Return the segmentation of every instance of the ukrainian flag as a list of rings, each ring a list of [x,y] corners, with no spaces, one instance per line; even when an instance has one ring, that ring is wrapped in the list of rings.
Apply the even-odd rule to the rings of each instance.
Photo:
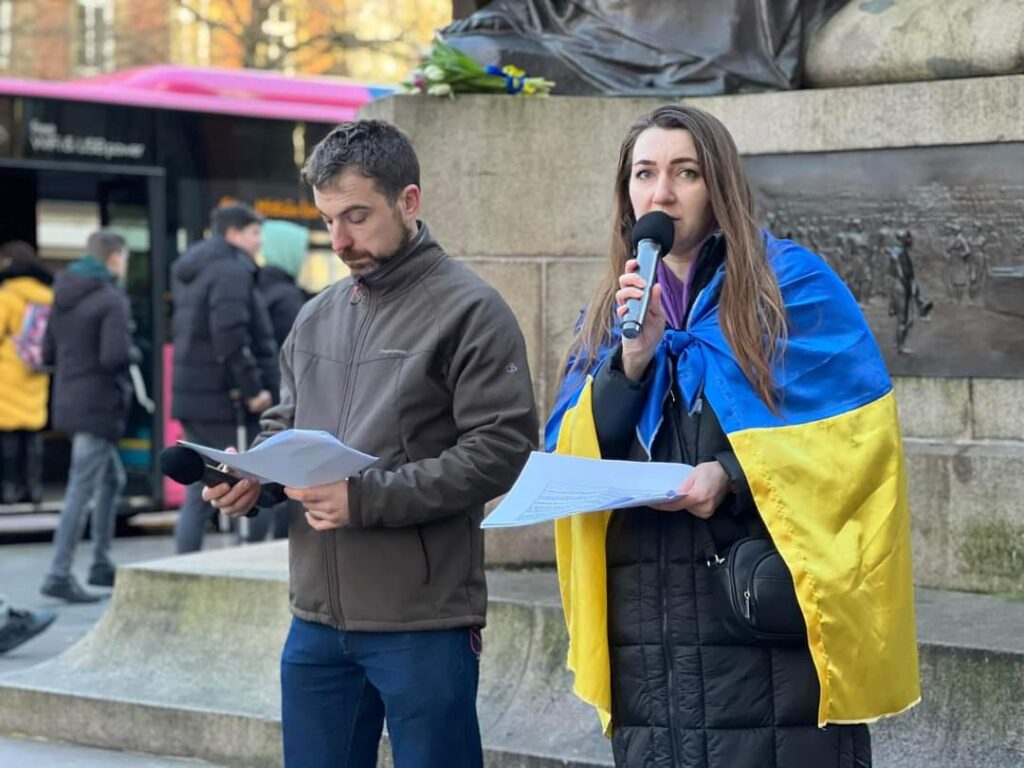
[[[776,413],[762,402],[740,368],[722,332],[719,320],[719,298],[725,271],[723,266],[696,300],[686,330],[667,330],[656,354],[648,400],[636,436],[648,455],[661,423],[664,402],[674,381],[692,413],[703,397],[713,407],[745,473],[759,513],[794,578],[820,688],[818,724],[866,723],[907,710],[920,700],[905,466],[892,384],[880,352],[852,295],[825,262],[799,245],[765,235],[766,252],[777,277],[787,312],[788,334],[774,371],[778,397]],[[570,643],[567,666],[575,673],[574,692],[597,708],[606,734],[612,725],[607,627],[605,537],[609,512],[568,517],[555,523],[559,580]],[[547,427],[547,450],[599,459],[600,455],[591,406],[591,373],[587,371],[566,377]]]

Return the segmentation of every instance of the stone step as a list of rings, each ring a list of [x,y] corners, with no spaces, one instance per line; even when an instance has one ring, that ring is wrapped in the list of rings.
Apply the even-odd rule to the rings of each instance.
[[[120,569],[110,607],[89,635],[55,660],[0,677],[0,732],[125,750],[192,757],[223,765],[275,768],[280,765],[279,655],[288,628],[286,542],[157,560]],[[479,710],[488,766],[543,768],[558,766],[582,768],[611,765],[608,749],[588,708],[572,696],[565,666],[564,628],[551,572],[539,575],[509,574],[508,596],[502,593],[502,574],[495,574],[481,671]],[[549,589],[537,585],[548,580]]]
[[[163,559],[122,569],[110,608],[88,637],[55,660],[0,677],[0,734],[19,734],[107,748],[197,758],[224,765],[275,768],[280,765],[279,655],[288,625],[286,552],[284,542]],[[874,726],[876,766],[907,768],[978,766],[997,768],[1021,765],[1024,751],[1024,603],[1001,598],[921,589],[918,593],[918,618],[925,692],[923,703],[909,715]],[[588,768],[611,765],[610,749],[600,733],[595,714],[571,694],[571,680],[564,668],[566,644],[554,573],[548,570],[490,572],[491,603],[481,670],[479,709],[487,765],[494,768]]]

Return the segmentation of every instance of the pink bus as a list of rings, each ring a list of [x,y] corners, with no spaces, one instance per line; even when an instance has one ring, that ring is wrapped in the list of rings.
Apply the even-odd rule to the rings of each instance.
[[[271,218],[290,219],[313,230],[313,255],[333,265],[314,207],[297,173],[307,153],[335,124],[353,119],[362,105],[392,90],[333,78],[290,77],[268,72],[212,70],[159,66],[64,82],[0,78],[0,185],[5,203],[0,212],[0,243],[16,238],[33,244],[55,270],[81,254],[88,231],[106,225],[126,235],[132,253],[128,283],[138,343],[145,357],[140,370],[154,413],[137,403],[121,448],[129,476],[124,512],[167,508],[179,501],[180,488],[162,482],[156,458],[161,448],[174,440],[176,426],[169,420],[167,330],[171,308],[168,290],[169,267],[180,253],[205,234],[210,211],[224,200],[243,200]],[[45,434],[47,481],[55,490],[41,506],[7,505],[0,513],[56,509],[66,473],[68,442],[61,434]]]

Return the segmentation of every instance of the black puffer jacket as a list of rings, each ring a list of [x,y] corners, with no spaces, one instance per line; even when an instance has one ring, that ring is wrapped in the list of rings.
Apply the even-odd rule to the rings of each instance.
[[[174,314],[172,324],[174,363],[172,414],[180,420],[234,422],[235,407],[229,395],[231,389],[239,389],[243,400],[257,396],[262,389],[270,390],[276,401],[279,387],[278,350],[265,302],[256,284],[257,269],[252,259],[220,237],[213,237],[192,247],[173,267]]]
[[[123,436],[132,394],[128,372],[131,359],[130,311],[126,294],[114,284],[114,277],[94,257],[86,257],[63,272],[56,278],[54,302],[45,337],[43,355],[45,364],[54,368],[53,396],[51,404],[53,427],[70,434],[83,431],[115,442]]]
[[[718,460],[732,480],[734,489],[708,522],[685,512],[666,513],[649,509],[619,510],[612,515],[607,534],[609,633],[612,672],[613,748],[616,765],[634,768],[866,768],[871,763],[869,735],[865,725],[816,727],[819,687],[807,647],[742,646],[724,630],[706,564],[709,544],[727,545],[761,525],[744,476],[714,412],[705,401],[698,412],[688,416],[677,390],[667,402],[664,422],[652,448],[653,460],[693,464]],[[646,380],[634,384],[623,375],[619,349],[595,376],[594,409],[603,457],[641,459],[634,433],[645,398]],[[693,293],[705,286],[725,256],[717,241],[701,255]]]
[[[258,285],[263,295],[270,317],[277,346],[282,346],[294,323],[295,319],[306,300],[306,295],[287,272],[275,266],[264,266],[259,270]]]

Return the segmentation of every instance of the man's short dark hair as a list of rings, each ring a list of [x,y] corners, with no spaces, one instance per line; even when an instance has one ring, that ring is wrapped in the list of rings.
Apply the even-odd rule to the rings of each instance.
[[[372,120],[361,120],[336,126],[313,150],[302,169],[302,181],[317,189],[327,188],[347,170],[355,170],[365,177],[373,180],[378,191],[393,205],[407,185],[420,185],[420,171],[417,157],[409,138],[396,127],[384,121]]]
[[[213,235],[224,236],[230,228],[240,230],[254,223],[263,223],[264,217],[247,204],[239,203],[221,207],[212,210],[210,219]]]
[[[108,229],[102,229],[93,233],[87,238],[86,251],[101,261],[106,261],[109,257],[122,251],[126,246],[126,241],[124,237]]]

